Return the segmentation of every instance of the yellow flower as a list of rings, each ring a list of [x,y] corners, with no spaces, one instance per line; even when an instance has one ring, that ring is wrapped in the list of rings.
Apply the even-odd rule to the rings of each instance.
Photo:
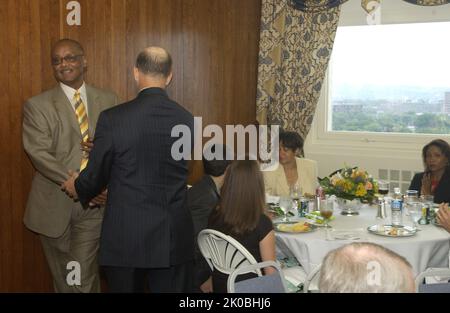
[[[364,197],[367,193],[366,188],[365,190],[364,184],[360,183],[359,185],[358,183],[357,189],[355,193],[356,196],[359,197]]]

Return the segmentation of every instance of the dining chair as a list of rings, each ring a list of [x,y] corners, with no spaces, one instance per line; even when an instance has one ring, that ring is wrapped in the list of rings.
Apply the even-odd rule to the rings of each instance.
[[[303,293],[315,292],[319,292],[318,284],[320,276],[321,264],[320,264],[311,271],[306,278],[305,282],[303,286]]]
[[[416,288],[416,292],[421,293],[450,293],[450,268],[428,268],[417,276],[415,280]],[[445,278],[442,283],[426,283],[425,280],[426,277],[432,277],[430,276],[437,277]]]
[[[227,289],[229,293],[287,293],[288,291],[280,265],[272,260],[258,263],[237,268],[229,275],[227,283]],[[262,269],[268,267],[272,267],[276,270],[274,274],[260,276],[236,282],[236,278],[240,275],[253,272],[257,269]]]
[[[215,269],[225,274],[229,275],[236,269],[240,267],[256,264],[257,262],[251,253],[235,239],[218,231],[210,229],[203,229],[198,235],[197,239],[199,248],[203,256],[206,260],[212,270]],[[257,267],[254,271],[258,276],[262,276],[261,270]]]

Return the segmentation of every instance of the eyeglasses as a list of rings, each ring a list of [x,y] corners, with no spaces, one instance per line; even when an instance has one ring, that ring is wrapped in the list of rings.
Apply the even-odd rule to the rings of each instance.
[[[63,63],[63,60],[67,62],[65,63],[75,63],[78,59],[80,57],[84,55],[82,54],[78,54],[80,55],[68,55],[64,57],[60,58],[52,58],[51,63],[51,64],[55,66],[59,65]]]

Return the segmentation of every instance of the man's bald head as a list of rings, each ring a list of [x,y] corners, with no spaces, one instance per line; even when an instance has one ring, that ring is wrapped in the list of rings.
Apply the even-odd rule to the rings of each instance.
[[[172,59],[169,53],[164,49],[160,47],[148,47],[141,52],[138,56],[136,62],[136,67],[142,74],[151,76],[156,77],[160,77],[167,78],[171,74],[172,66]]]
[[[319,288],[321,292],[387,292],[414,292],[414,278],[411,266],[407,260],[401,256],[379,245],[371,243],[352,243],[330,252],[323,261],[320,276]]]
[[[53,45],[52,50],[52,54],[60,47],[64,45],[70,46],[76,54],[83,54],[84,56],[84,50],[81,44],[77,41],[71,39],[65,38],[58,41]]]

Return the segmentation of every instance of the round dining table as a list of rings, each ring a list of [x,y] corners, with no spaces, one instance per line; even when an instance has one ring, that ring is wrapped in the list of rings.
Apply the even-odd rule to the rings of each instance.
[[[407,259],[411,264],[416,275],[431,267],[449,267],[450,239],[450,234],[444,229],[431,223],[427,225],[419,225],[419,230],[411,237],[388,237],[370,233],[367,228],[373,225],[389,224],[389,218],[382,220],[376,218],[377,208],[373,206],[364,205],[360,208],[359,215],[349,216],[342,216],[339,210],[335,210],[334,219],[329,222],[331,228],[317,227],[312,232],[298,233],[276,232],[276,241],[277,253],[279,257],[295,257],[307,274],[321,264],[327,253],[346,244],[353,242],[369,242],[378,244],[395,252]],[[405,226],[409,221],[409,216],[403,216]]]

